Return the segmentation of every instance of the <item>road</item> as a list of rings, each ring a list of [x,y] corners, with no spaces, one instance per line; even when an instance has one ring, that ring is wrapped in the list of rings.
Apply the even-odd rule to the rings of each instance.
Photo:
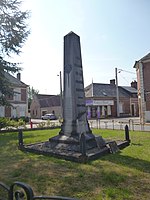
[[[131,117],[129,118],[121,118],[107,119],[93,120],[89,120],[89,124],[91,128],[106,129],[111,129],[124,130],[126,124],[127,126],[128,124],[129,130],[147,131],[150,131],[150,123],[147,123],[143,125],[140,124],[140,119],[137,117]],[[42,122],[47,122],[47,120],[35,119],[31,119],[31,120],[33,124],[33,128],[37,127],[38,124]],[[58,120],[51,120],[50,122],[57,126],[61,125],[60,124]]]

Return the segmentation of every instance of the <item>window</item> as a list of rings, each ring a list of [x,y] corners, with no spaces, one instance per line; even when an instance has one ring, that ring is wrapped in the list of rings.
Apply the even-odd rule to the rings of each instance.
[[[26,101],[26,89],[21,89],[21,101]]]
[[[14,91],[14,101],[20,101],[21,100],[21,96],[20,89],[19,88],[15,88]]]

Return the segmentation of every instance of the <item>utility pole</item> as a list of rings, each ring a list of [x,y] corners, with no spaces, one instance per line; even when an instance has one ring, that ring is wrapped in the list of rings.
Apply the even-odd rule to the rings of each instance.
[[[120,117],[119,106],[119,97],[118,84],[118,72],[117,68],[115,68],[115,72],[116,82],[116,92],[117,106],[117,117]]]
[[[63,118],[63,99],[62,86],[62,79],[61,70],[59,74],[60,75],[56,75],[59,76],[60,82],[60,102],[61,116],[59,117]]]

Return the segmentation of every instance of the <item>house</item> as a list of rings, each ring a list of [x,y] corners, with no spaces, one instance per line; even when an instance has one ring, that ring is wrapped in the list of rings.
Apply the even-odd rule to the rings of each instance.
[[[35,94],[32,101],[30,108],[30,112],[31,118],[41,118],[43,114],[44,115],[48,113],[53,113],[58,117],[59,117],[61,113],[60,100],[60,96],[58,95],[49,95],[39,94]]]
[[[141,122],[142,123],[144,123],[150,121],[150,53],[148,54],[139,60],[135,62],[134,66],[132,66],[136,69],[137,77],[137,82],[138,88],[137,86],[138,92],[139,110],[139,114]]]
[[[11,88],[12,88],[14,95],[10,96],[7,97],[8,102],[12,105],[10,106],[0,106],[0,117],[11,117],[9,118],[18,117],[27,117],[28,115],[28,85],[27,85],[21,81],[21,74],[19,73],[18,72],[17,77],[15,77],[10,74],[6,72],[4,74],[7,80],[9,80]]]
[[[117,115],[116,110],[117,110],[116,106],[117,102],[116,97],[116,89],[115,80],[111,80],[109,84],[93,83],[86,87],[85,90],[86,103],[87,111],[88,118],[95,118],[116,117]],[[55,113],[56,116],[59,117],[61,116],[60,95],[52,95],[36,94],[33,99],[31,105],[30,109],[31,111],[31,118],[41,118],[41,116],[47,113]],[[137,88],[136,90],[137,85],[136,81],[135,81],[131,83],[131,86],[119,86],[119,100],[120,116],[138,116],[138,107]]]
[[[88,118],[99,118],[112,117],[116,117],[117,115],[117,107],[116,88],[115,81],[114,79],[110,81],[110,84],[97,83],[93,83],[86,87],[85,90],[86,101],[87,111]],[[138,116],[138,102],[136,86],[135,82],[131,83],[131,86],[120,86],[118,87],[119,95],[119,110],[120,116]]]

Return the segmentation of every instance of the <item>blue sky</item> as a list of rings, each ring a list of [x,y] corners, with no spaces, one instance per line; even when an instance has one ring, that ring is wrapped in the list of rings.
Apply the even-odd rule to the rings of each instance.
[[[22,50],[23,53],[19,56],[19,61],[23,62],[22,66],[22,81],[29,85],[34,87],[34,89],[38,89],[40,93],[53,94],[59,94],[59,78],[57,75],[59,71],[63,71],[63,38],[68,32],[73,31],[80,36],[83,69],[84,75],[84,84],[85,86],[89,85],[92,81],[96,83],[109,83],[110,79],[115,78],[115,68],[125,70],[118,74],[118,81],[119,85],[130,85],[131,81],[136,79],[135,69],[132,68],[136,60],[138,60],[150,52],[150,29],[149,25],[150,21],[150,0],[24,0],[23,9],[31,10],[31,17],[29,20],[29,25],[32,32]],[[126,71],[133,72],[128,74]]]

